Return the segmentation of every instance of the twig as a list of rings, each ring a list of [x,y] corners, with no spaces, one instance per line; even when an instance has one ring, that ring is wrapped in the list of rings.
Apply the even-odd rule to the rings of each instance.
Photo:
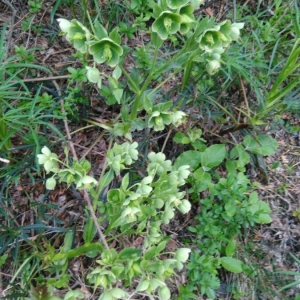
[[[99,224],[89,197],[89,195],[86,189],[84,189],[83,192],[83,197],[87,204],[92,217],[97,230],[101,241],[104,244],[105,248],[109,250],[109,246],[108,245],[105,237],[101,229]],[[66,117],[63,120],[67,138],[69,142],[69,147],[72,154],[75,159],[78,160],[78,157],[74,147],[74,145],[71,139],[71,136]],[[53,83],[57,90],[59,96],[61,97],[61,94],[60,89],[56,81],[52,80]],[[65,113],[64,102],[62,98],[61,99],[61,110],[64,115]]]
[[[30,79],[30,78],[25,79],[21,79],[22,82],[31,82],[46,81],[50,80],[54,81],[53,80],[63,79],[67,79],[71,76],[69,75],[64,75],[60,76],[52,76],[48,77],[34,78]],[[13,80],[9,82],[15,83],[18,83],[18,81]]]
[[[13,29],[15,18],[17,12],[16,8],[12,5],[11,1],[7,0],[2,0],[2,2],[9,6],[10,10],[11,8],[12,14],[10,28],[9,27],[7,42],[7,50],[6,54],[7,56],[10,52],[12,36]]]
[[[239,76],[240,82],[244,98],[248,114],[249,114],[250,111],[249,106],[249,105],[246,93],[244,84],[242,79],[240,75]]]
[[[161,152],[164,152],[164,150],[166,146],[168,140],[172,131],[172,128],[170,128],[165,139],[162,147]]]

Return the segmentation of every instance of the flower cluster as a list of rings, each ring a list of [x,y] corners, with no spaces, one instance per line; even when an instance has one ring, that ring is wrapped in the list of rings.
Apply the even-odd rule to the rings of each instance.
[[[58,164],[59,160],[56,154],[51,152],[50,149],[45,146],[41,149],[42,154],[37,155],[38,160],[39,164],[45,165],[43,166],[47,174],[53,173],[52,177],[48,178],[46,181],[46,188],[52,191],[55,187],[58,179],[59,182],[64,182],[70,185],[74,182],[76,183],[76,189],[91,189],[99,183],[91,176],[87,175],[90,171],[91,167],[90,163],[86,160],[74,161],[72,167],[68,166],[61,170]]]
[[[96,22],[94,25],[95,29],[95,33],[93,34],[82,24],[76,20],[69,21],[65,19],[59,18],[57,20],[62,31],[65,35],[67,40],[74,45],[77,50],[83,53],[89,53],[93,56],[95,63],[102,63],[106,62],[110,67],[115,67],[119,63],[119,59],[123,53],[123,49],[120,45],[121,39],[118,33],[118,29],[116,28],[108,35],[107,31],[100,23]],[[100,73],[98,73],[96,68],[91,68],[87,67],[87,76],[90,82],[95,83],[101,85]]]
[[[160,103],[152,107],[150,113],[150,109],[148,109],[150,116],[148,122],[148,127],[154,129],[154,131],[160,131],[164,130],[165,126],[166,125],[170,125],[171,123],[176,127],[180,126],[185,120],[186,115],[184,112],[180,111],[169,111],[173,104],[171,101],[169,101],[165,103]]]
[[[162,40],[166,40],[170,34],[173,34],[179,31],[182,34],[186,34],[189,30],[191,26],[195,21],[195,18],[193,14],[194,10],[200,6],[205,1],[201,0],[196,0],[192,1],[188,0],[170,0],[166,1],[159,1],[154,7],[153,14],[155,19],[156,19],[152,25],[152,31],[156,33]]]
[[[240,34],[240,30],[244,27],[244,23],[232,23],[228,20],[226,20],[209,28],[203,31],[203,33],[198,37],[197,41],[200,48],[207,54],[206,63],[206,69],[209,74],[212,75],[218,71],[221,65],[220,63],[221,55],[230,44],[232,42],[238,40]]]
[[[121,170],[126,169],[125,165],[131,165],[134,161],[138,159],[138,152],[136,148],[138,147],[138,143],[136,142],[130,143],[126,142],[120,145],[116,143],[114,145],[111,149],[107,151],[107,162],[109,167],[114,171],[116,175],[119,175]]]
[[[141,232],[147,227],[147,220],[153,219],[147,238],[146,245],[150,245],[159,242],[162,237],[160,227],[163,224],[168,224],[175,214],[176,209],[185,214],[191,209],[191,205],[189,201],[184,199],[185,193],[179,190],[179,187],[183,185],[190,173],[189,166],[185,165],[181,166],[177,169],[173,167],[171,161],[167,160],[163,153],[156,153],[152,152],[148,156],[149,163],[147,169],[147,175],[139,182],[128,188],[129,180],[128,174],[123,177],[122,183],[120,189],[111,189],[108,193],[107,211],[109,216],[111,228],[120,227],[137,222],[139,225],[137,230]],[[112,168],[115,168],[112,164],[115,159],[108,158],[111,163]],[[136,154],[132,153],[129,157],[129,164],[132,157]],[[135,152],[135,148],[131,150]]]

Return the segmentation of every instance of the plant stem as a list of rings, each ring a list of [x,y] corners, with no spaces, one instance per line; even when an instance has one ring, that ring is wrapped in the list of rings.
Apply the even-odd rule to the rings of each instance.
[[[98,220],[95,214],[95,210],[94,210],[90,200],[89,195],[86,189],[83,190],[83,195],[84,199],[87,204],[89,209],[95,225],[99,236],[106,249],[109,249],[107,242],[98,222]],[[68,144],[71,152],[74,158],[78,161],[78,157],[74,147],[74,145],[71,139],[71,136],[68,124],[66,117],[65,116],[63,120],[65,128],[67,137],[67,138],[69,142]],[[56,88],[58,93],[60,97],[62,96],[58,85],[56,81],[52,81]],[[61,110],[63,115],[65,115],[65,111],[63,98],[61,98]]]
[[[131,120],[135,120],[137,116],[137,112],[140,105],[140,103],[141,97],[147,88],[153,78],[155,66],[157,59],[158,52],[159,48],[157,47],[156,46],[155,51],[153,61],[149,74],[144,83],[137,97],[134,102],[132,111],[130,117]]]

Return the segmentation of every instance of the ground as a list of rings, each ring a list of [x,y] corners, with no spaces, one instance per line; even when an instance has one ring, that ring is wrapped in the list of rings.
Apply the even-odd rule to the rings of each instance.
[[[259,265],[259,277],[256,283],[262,294],[268,289],[278,289],[283,285],[300,279],[291,275],[288,279],[283,279],[274,271],[299,271],[299,265],[290,254],[300,258],[300,190],[299,186],[300,170],[299,156],[300,152],[299,137],[291,132],[290,128],[299,126],[299,120],[296,114],[285,113],[275,119],[267,120],[266,124],[259,127],[261,131],[274,137],[278,142],[279,146],[276,153],[249,167],[249,177],[260,184],[258,190],[261,198],[269,203],[272,209],[272,224],[258,226],[252,231],[246,231],[242,243],[251,245],[251,255],[247,254],[250,264]],[[56,1],[41,1],[43,7],[36,13],[30,13],[27,1],[1,0],[0,5],[0,24],[8,24],[5,33],[5,41],[8,45],[7,57],[16,54],[15,46],[33,49],[35,59],[32,63],[51,69],[51,74],[38,69],[36,74],[23,72],[23,81],[33,95],[39,87],[39,83],[43,82],[42,92],[48,92],[54,96],[61,95],[67,88],[67,67],[78,67],[78,60],[71,56],[75,51],[59,32],[57,24],[53,19],[60,17],[72,20],[72,6],[60,5],[54,16],[50,15]],[[74,222],[80,229],[84,208],[80,194],[74,189],[68,189],[63,183],[51,192],[45,190],[44,183],[40,176],[29,167],[34,161],[34,150],[26,146],[31,144],[25,138],[17,133],[12,137],[13,157],[12,161],[23,161],[14,182],[9,181],[12,173],[7,172],[7,177],[0,177],[1,183],[0,203],[2,197],[11,199],[9,203],[1,204],[0,208],[17,227],[29,225],[35,220],[39,220],[43,225],[65,227]],[[79,119],[76,115],[69,124],[71,131],[75,131],[78,126],[87,126],[85,130],[77,132],[71,136],[79,158],[86,155],[93,167],[92,171],[95,176],[99,176],[104,163],[108,142],[106,136],[101,135],[101,130],[89,126],[84,119],[89,118],[106,124],[119,113],[104,106],[102,99],[98,97],[97,88],[84,91],[87,103],[78,107]],[[256,1],[232,1],[220,0],[218,1],[206,1],[206,5],[197,12],[198,15],[207,15],[222,20],[235,14],[235,4],[241,4],[249,7],[249,13],[258,7]],[[171,250],[182,244],[181,236],[187,233],[182,230],[192,223],[192,214],[185,218],[179,217],[166,231],[174,232],[168,246]],[[200,121],[203,131],[210,144],[215,142],[215,124],[211,124],[209,119],[202,117]],[[4,266],[0,273],[0,296],[6,297],[5,284],[14,273],[13,267]],[[168,133],[164,132],[162,136],[155,136],[150,143],[150,148],[160,144],[166,147],[166,153],[174,153],[173,143],[163,143]],[[245,281],[239,285],[249,289],[247,280],[241,276],[233,276],[222,273],[223,289],[233,280]],[[79,272],[82,276],[90,261],[71,261],[70,269],[73,274]],[[223,128],[217,127],[218,131],[224,139],[239,139],[242,129],[222,132]],[[276,299],[291,299],[300,294],[299,285],[280,294]],[[48,141],[54,141],[58,137],[48,129],[47,133],[39,131],[39,135],[44,135]],[[119,240],[122,245],[136,245],[140,242],[138,238],[131,240]],[[128,43],[142,44],[148,37],[137,36],[135,40],[129,40]],[[0,164],[2,174],[13,167],[3,160]],[[219,299],[234,299],[226,292],[219,290]],[[261,10],[270,8],[270,1],[259,1]],[[53,119],[49,121],[63,129],[61,121]],[[7,217],[0,216],[0,221],[6,224]],[[32,241],[39,239],[39,235],[31,235]],[[54,241],[58,246],[63,242],[58,238]],[[86,297],[91,296],[90,291],[85,287]],[[256,295],[255,299],[268,299],[264,296]],[[107,1],[98,1],[100,6],[105,6]],[[57,153],[59,157],[63,157],[64,153],[62,148],[61,153]],[[45,212],[41,204],[47,202]],[[81,233],[77,233],[77,239],[81,239]],[[238,97],[234,94],[226,97]],[[58,101],[54,105],[60,108]],[[136,141],[143,138],[136,136]]]

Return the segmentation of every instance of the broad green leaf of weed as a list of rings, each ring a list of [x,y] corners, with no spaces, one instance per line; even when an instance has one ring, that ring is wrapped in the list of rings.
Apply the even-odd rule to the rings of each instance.
[[[228,243],[225,250],[227,257],[232,257],[232,256],[235,252],[237,247],[236,246],[236,241],[233,239],[231,239]]]
[[[243,270],[242,265],[243,267],[243,263],[239,260],[235,259],[231,257],[222,257],[221,259],[221,263],[224,268],[229,271],[233,273],[241,273]]]
[[[255,137],[254,137],[250,135],[246,135],[243,142],[245,149],[246,150],[253,153],[263,155],[269,155],[274,154],[278,146],[278,144],[276,140],[271,137],[267,135],[259,135]]]
[[[226,152],[225,145],[223,144],[217,144],[209,147],[202,153],[201,159],[201,163],[202,167],[205,171],[209,171],[210,169],[215,167],[221,164],[225,158],[226,156]]]
[[[1,256],[0,259],[0,266],[2,266],[5,262],[8,256],[8,254],[5,254]]]
[[[201,167],[194,172],[194,177],[196,181],[196,184],[197,192],[201,192],[207,189],[210,182],[211,182],[211,178],[212,179],[210,174],[202,169]]]
[[[201,159],[202,153],[198,151],[192,150],[188,150],[190,151],[186,151],[180,155],[179,156],[176,160],[174,164],[174,167],[177,169],[182,166],[185,165],[189,165],[193,171],[195,169],[199,166]]]

